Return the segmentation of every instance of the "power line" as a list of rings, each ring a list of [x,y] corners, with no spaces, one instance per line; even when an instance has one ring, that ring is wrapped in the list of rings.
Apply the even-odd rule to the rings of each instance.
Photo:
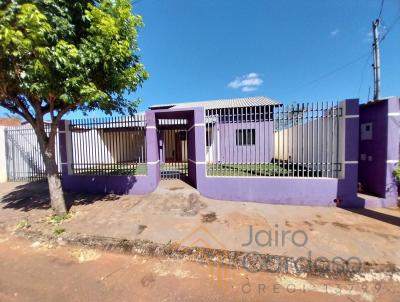
[[[384,4],[384,0],[381,0],[381,2],[379,14],[377,19],[380,19],[382,14]]]
[[[400,14],[388,28],[385,33],[384,33],[380,39],[380,42],[382,42],[395,26],[400,19]]]
[[[358,95],[360,95],[361,85],[362,87],[364,77],[365,69],[369,60],[370,60],[373,51],[368,51],[370,52],[365,53],[342,65],[328,72],[323,74],[317,78],[299,87],[298,89],[302,89],[306,87],[310,86],[326,78],[331,76],[336,73],[358,62],[366,57],[366,61],[364,64],[361,77],[360,85],[358,91]],[[400,19],[400,14],[394,21],[385,33],[380,37],[379,41],[382,42],[397,23]],[[379,10],[378,19],[380,19],[382,15],[385,0],[381,0],[380,8]],[[137,0],[132,2],[132,4],[137,4],[145,0]],[[147,0],[150,1],[152,0]]]
[[[398,16],[393,22],[387,29],[383,35],[377,40],[373,44],[375,48],[376,43],[380,43],[385,40],[387,36],[392,30],[400,19],[400,15],[398,15]],[[361,75],[360,83],[358,91],[358,96],[360,97],[361,90],[364,79],[365,70],[368,62],[371,59],[372,51],[364,64]],[[382,0],[380,8],[379,15],[375,22],[381,23],[385,23],[384,22],[381,18],[383,8],[384,4],[384,0]],[[375,77],[376,75],[374,70],[374,72],[374,80],[375,82]],[[372,66],[375,66],[375,60]],[[368,98],[369,100],[369,95]]]
[[[362,85],[364,81],[364,79],[365,71],[369,61],[370,61],[372,55],[372,51],[370,51],[368,56],[363,66],[361,76],[360,83],[358,91],[358,97],[360,97],[360,96]]]
[[[299,90],[312,85],[326,78],[331,76],[336,73],[356,63],[366,57],[371,55],[371,54],[370,50],[369,52],[365,53],[362,55],[353,59],[354,60],[349,61],[346,63],[328,72],[323,74],[317,78],[303,85],[296,90]]]
[[[359,87],[358,91],[358,95],[360,95],[361,87],[363,83],[365,70],[368,63],[371,57],[372,53],[372,51],[368,51],[370,52],[365,53],[358,57],[357,57],[350,61],[334,69],[307,83],[298,88],[298,89],[302,89],[309,86],[314,84],[346,68],[356,63],[364,58],[366,58],[366,60],[363,66],[363,68]],[[379,40],[381,42],[385,39],[389,32],[393,29],[396,24],[400,19],[400,14],[394,21],[385,33]],[[378,18],[379,19],[381,18],[385,1],[381,0],[381,3],[379,11]]]

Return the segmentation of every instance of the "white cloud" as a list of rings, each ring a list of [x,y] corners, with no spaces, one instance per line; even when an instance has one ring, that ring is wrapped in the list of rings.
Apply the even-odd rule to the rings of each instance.
[[[373,36],[372,32],[367,32],[365,35],[364,39],[362,40],[365,42],[372,42],[373,40],[372,36]]]
[[[262,85],[263,81],[260,76],[260,75],[254,72],[253,72],[237,77],[227,85],[229,88],[236,89],[241,89],[241,91],[246,92],[254,91],[256,90]]]
[[[331,30],[330,34],[333,38],[334,37],[338,35],[340,31],[339,29],[336,29],[332,31]]]
[[[244,86],[242,89],[243,92],[249,92],[254,91],[258,89],[258,87],[250,86]]]

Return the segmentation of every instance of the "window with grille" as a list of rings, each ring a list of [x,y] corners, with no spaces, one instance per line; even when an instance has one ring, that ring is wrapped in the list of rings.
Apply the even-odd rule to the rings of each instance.
[[[239,129],[237,130],[236,131],[236,145],[240,146],[247,145],[255,145],[255,129]]]

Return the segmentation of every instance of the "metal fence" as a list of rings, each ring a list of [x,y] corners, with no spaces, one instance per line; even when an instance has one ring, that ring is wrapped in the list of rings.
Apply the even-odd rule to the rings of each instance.
[[[70,121],[69,128],[71,132],[72,156],[72,170],[73,174],[88,175],[147,175],[146,144],[146,122],[144,114],[138,114],[133,116],[123,117],[97,118],[74,120]]]
[[[236,108],[214,109],[206,110],[205,120],[206,126],[206,150],[207,176],[264,176],[287,177],[320,177],[337,178],[341,167],[339,160],[339,120],[342,115],[341,109],[338,103],[309,103],[289,105],[276,105]]]
[[[160,171],[161,179],[183,179],[188,176],[188,140],[187,127],[188,121],[185,119],[158,119],[158,136],[160,145],[159,154],[161,164],[160,167]]]
[[[46,171],[36,134],[33,128],[29,125],[22,125],[24,126],[7,127],[5,130],[6,158],[7,160],[6,165],[8,181],[32,181],[46,179],[47,177]],[[61,167],[59,163],[59,151],[58,134],[57,132],[55,147],[56,161],[58,165],[58,171],[61,175]]]

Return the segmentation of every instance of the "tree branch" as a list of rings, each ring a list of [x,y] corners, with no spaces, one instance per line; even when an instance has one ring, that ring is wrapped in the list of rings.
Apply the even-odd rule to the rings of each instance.
[[[1,105],[13,112],[20,115],[33,126],[34,126],[35,122],[35,117],[32,116],[28,109],[25,105],[23,101],[20,100],[18,96],[14,97],[16,98],[12,98],[12,100],[15,104],[13,107],[11,104],[7,104],[4,100]],[[18,110],[21,109],[21,111]]]
[[[0,102],[1,106],[14,113],[20,116],[24,119],[26,120],[26,116],[22,112],[18,110],[18,107],[14,106],[11,105],[3,102]]]

